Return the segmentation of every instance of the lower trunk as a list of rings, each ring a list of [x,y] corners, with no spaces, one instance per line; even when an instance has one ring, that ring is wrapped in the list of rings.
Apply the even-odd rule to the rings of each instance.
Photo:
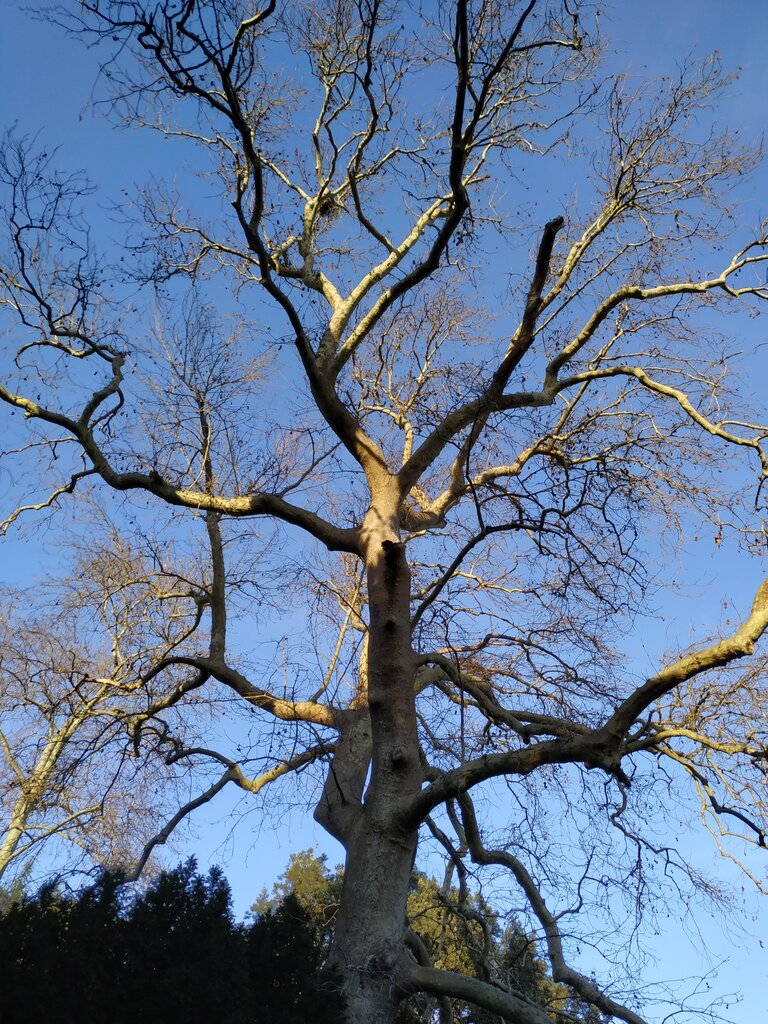
[[[391,1024],[396,1010],[399,992],[413,962],[403,943],[406,905],[417,837],[416,833],[407,838],[393,834],[383,824],[373,821],[366,810],[354,837],[349,841],[340,909],[336,925],[331,961],[341,973],[347,1002],[347,1024]]]
[[[398,541],[394,512],[371,509],[364,528],[369,617],[365,694],[370,724],[370,774],[363,800],[347,801],[343,842],[347,852],[343,890],[330,960],[342,973],[347,1001],[347,1024],[392,1024],[398,999],[413,963],[403,941],[409,885],[419,828],[404,825],[399,811],[419,792],[423,779],[419,753],[414,691],[415,663],[410,636],[410,573],[403,544]],[[343,743],[336,750],[343,757]]]

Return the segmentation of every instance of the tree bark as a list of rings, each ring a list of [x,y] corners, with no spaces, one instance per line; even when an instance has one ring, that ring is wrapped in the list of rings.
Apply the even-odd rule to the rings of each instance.
[[[398,531],[399,494],[392,479],[382,501],[371,506],[362,531],[370,613],[368,648],[368,702],[371,732],[371,755],[369,784],[345,835],[346,861],[341,903],[330,960],[343,972],[349,1024],[389,1024],[414,962],[403,941],[409,884],[419,829],[403,825],[400,808],[421,789],[422,780],[414,698],[415,659],[410,640],[410,572]]]

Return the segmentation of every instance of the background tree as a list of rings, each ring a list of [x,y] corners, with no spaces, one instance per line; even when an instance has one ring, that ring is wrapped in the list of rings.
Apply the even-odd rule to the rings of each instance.
[[[276,906],[259,915],[248,931],[249,968],[255,993],[258,1019],[283,1021],[287,1024],[300,1024],[308,1020],[322,1024],[332,1024],[344,1016],[344,1001],[340,993],[340,980],[336,972],[325,970],[326,948],[322,931],[295,895],[288,893]]]
[[[287,897],[280,906],[242,927],[233,920],[229,886],[218,868],[200,876],[193,859],[171,871],[159,873],[144,892],[126,893],[120,873],[103,873],[96,883],[74,895],[50,884],[34,895],[20,895],[0,912],[0,948],[5,966],[0,1004],[5,1022],[20,1024],[30,1018],[96,1024],[108,1020],[158,1022],[174,1013],[195,1024],[217,1019],[226,1024],[256,1024],[268,1021],[284,1024],[310,1020],[319,1024],[338,1020],[343,1008],[338,992],[338,980],[322,970],[319,937],[294,897]]]
[[[0,1002],[4,1019],[18,1023],[32,1016],[65,1022],[103,1019],[110,1016],[115,1002],[114,980],[121,974],[121,944],[115,933],[120,907],[115,876],[106,876],[78,899],[64,894],[50,884],[33,896],[24,895],[4,909],[0,921],[0,938],[4,967],[4,981]]]
[[[550,1024],[556,1011],[521,997],[510,982],[438,967],[405,930],[412,868],[420,838],[459,870],[505,874],[526,934],[535,931],[554,978],[603,1015],[638,1024],[634,976],[600,986],[572,965],[585,929],[613,964],[628,964],[637,922],[649,904],[702,881],[657,830],[689,781],[706,824],[738,853],[750,841],[763,846],[766,745],[762,661],[750,657],[768,625],[768,581],[745,598],[739,620],[671,655],[648,677],[625,661],[625,634],[664,570],[664,531],[706,526],[762,555],[766,426],[726,384],[727,352],[711,324],[724,307],[752,309],[765,299],[765,230],[726,241],[728,189],[758,158],[732,134],[703,129],[701,118],[724,84],[716,62],[690,67],[643,92],[619,81],[595,88],[594,28],[577,2],[458,1],[418,10],[367,0],[260,7],[234,0],[85,0],[59,11],[74,30],[106,45],[105,72],[122,118],[195,143],[209,181],[149,186],[140,197],[144,233],[133,274],[159,290],[157,329],[121,303],[128,286],[92,253],[79,209],[87,188],[16,144],[3,152],[9,246],[0,277],[15,346],[0,399],[26,420],[16,459],[32,458],[52,479],[47,492],[31,491],[6,518],[51,506],[68,492],[115,491],[119,520],[140,535],[149,517],[204,541],[206,640],[166,654],[141,678],[172,681],[133,721],[138,748],[200,694],[238,698],[253,724],[227,746],[177,740],[173,763],[220,776],[172,817],[157,839],[229,782],[295,800],[295,777],[321,764],[326,772],[314,816],[345,848],[344,880],[329,959],[342,973],[349,1021],[388,1024],[413,992],[461,1002],[520,1024]],[[275,607],[269,583],[290,576],[307,618],[306,643],[270,659],[254,640],[253,620]],[[523,202],[524,186],[567,141],[582,197],[541,215]],[[239,343],[225,321],[236,303],[244,311]],[[586,112],[598,130],[583,128],[590,160],[579,159],[578,136]],[[184,281],[199,296],[178,304]],[[511,275],[498,274],[499,246]]]
[[[333,923],[340,905],[343,871],[339,866],[333,870],[328,868],[326,855],[315,855],[313,848],[291,854],[287,867],[272,886],[271,892],[264,888],[252,905],[252,911],[258,915],[263,915],[277,909],[290,896],[296,899],[328,944]]]
[[[69,580],[51,580],[29,592],[5,590],[0,625],[0,775],[0,879],[47,846],[56,847],[49,860],[61,874],[67,861],[132,866],[149,837],[161,826],[169,805],[157,796],[174,782],[162,761],[167,752],[162,743],[146,744],[144,756],[136,757],[129,736],[129,726],[159,695],[142,674],[172,650],[180,651],[195,626],[194,596],[185,585],[152,568],[113,534],[107,533],[102,548],[92,534],[88,550],[77,553]]]

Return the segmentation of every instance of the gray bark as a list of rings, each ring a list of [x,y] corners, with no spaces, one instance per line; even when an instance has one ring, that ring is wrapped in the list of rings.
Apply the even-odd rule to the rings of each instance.
[[[362,727],[358,723],[355,737],[337,747],[338,764],[333,766],[317,818],[345,842],[346,859],[342,898],[330,960],[344,972],[350,1024],[391,1024],[398,999],[414,962],[403,941],[409,884],[419,828],[404,824],[399,809],[419,792],[422,782],[414,699],[414,680],[417,664],[410,642],[410,573],[403,544],[399,541],[397,511],[399,496],[392,480],[382,503],[370,509],[363,532],[370,615],[368,646],[367,700],[370,718],[370,778],[361,802],[351,790],[347,799],[342,801],[338,780],[360,779]]]

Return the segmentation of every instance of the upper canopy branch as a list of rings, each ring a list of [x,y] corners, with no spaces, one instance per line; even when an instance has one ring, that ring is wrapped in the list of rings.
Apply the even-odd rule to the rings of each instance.
[[[562,367],[571,361],[595,335],[598,329],[613,310],[629,300],[646,301],[680,295],[702,295],[714,290],[720,290],[733,297],[752,296],[768,300],[768,287],[765,283],[737,286],[731,283],[731,279],[740,272],[752,266],[764,264],[768,259],[768,236],[764,235],[750,243],[739,251],[724,270],[717,277],[695,281],[674,282],[646,288],[629,285],[622,286],[601,302],[582,328],[575,336],[549,363],[545,377],[545,384],[555,380]],[[753,255],[754,249],[762,250]]]
[[[371,166],[364,166],[364,155],[377,135],[387,130],[393,97],[401,78],[403,55],[389,38],[376,38],[381,16],[378,3],[348,11],[355,28],[344,32],[350,52],[342,67],[334,57],[334,33],[323,39],[321,15],[308,54],[325,93],[313,133],[315,151],[327,134],[333,157],[327,168],[316,151],[319,192],[301,190],[303,230],[291,235],[302,255],[299,269],[287,264],[285,242],[272,246],[265,231],[266,171],[275,171],[282,186],[296,191],[291,181],[279,172],[278,162],[261,153],[260,130],[269,124],[268,105],[252,79],[258,66],[259,46],[270,37],[273,2],[243,20],[227,5],[154,5],[87,0],[74,24],[82,31],[134,41],[144,63],[148,81],[126,79],[137,93],[170,90],[180,97],[193,97],[217,119],[223,118],[234,132],[233,142],[222,141],[234,164],[236,182],[232,205],[260,272],[259,284],[279,304],[290,322],[298,352],[319,409],[338,437],[369,475],[380,472],[385,463],[381,450],[361,429],[359,421],[333,388],[341,369],[387,311],[437,269],[469,207],[468,189],[493,146],[513,144],[496,125],[517,105],[529,102],[507,81],[513,61],[520,57],[523,77],[535,73],[525,62],[525,54],[551,47],[579,51],[578,13],[567,8],[563,26],[549,16],[534,26],[531,15],[538,3],[532,0],[520,11],[488,22],[464,0],[458,0],[453,17],[452,45],[455,80],[445,175],[449,186],[421,207],[400,244],[391,243],[364,215],[358,185],[370,175],[377,175],[399,149],[374,154]],[[316,267],[316,229],[329,197],[340,206],[347,191],[352,194],[360,225],[387,249],[384,259],[367,272],[343,299],[337,286]],[[323,294],[331,305],[331,317],[316,355],[290,292],[280,284],[284,276]],[[538,271],[548,265],[555,231],[546,229],[522,330],[500,368],[493,388],[500,391],[528,345],[542,286]],[[330,127],[349,108],[355,88],[362,89],[365,127],[354,126],[345,142],[336,142]],[[344,332],[371,289],[390,281],[346,336]],[[345,146],[356,144],[342,183],[332,180]],[[373,88],[373,69],[381,63],[389,70],[380,72],[382,96]],[[393,277],[407,256],[414,256],[414,264],[400,277]],[[351,82],[336,96],[342,78]],[[417,245],[427,240],[424,252],[417,255]]]
[[[460,452],[459,459],[466,458],[466,454],[484,428],[490,415],[501,407],[504,391],[512,375],[533,343],[537,319],[542,307],[542,294],[549,270],[556,236],[565,223],[561,216],[546,223],[543,231],[521,323],[498,366],[480,396],[463,407],[448,414],[409,458],[398,475],[405,490],[416,484],[420,477],[459,431],[470,425],[472,429]]]
[[[628,302],[657,300],[682,295],[703,295],[716,289],[736,298],[747,296],[768,299],[768,290],[764,284],[732,284],[733,277],[755,265],[763,265],[768,259],[768,238],[762,237],[741,249],[719,276],[709,279],[665,284],[647,288],[623,286],[604,299],[573,339],[548,363],[540,391],[504,392],[514,370],[534,340],[536,319],[547,302],[542,292],[555,235],[562,226],[562,219],[547,224],[540,246],[534,277],[528,296],[524,318],[492,380],[480,396],[448,413],[402,467],[399,479],[411,488],[451,441],[464,430],[471,428],[457,457],[449,490],[429,506],[429,511],[439,518],[468,488],[462,468],[469,446],[474,443],[491,412],[552,405],[558,394],[571,388],[584,386],[601,379],[623,375],[632,376],[653,392],[674,399],[698,425],[713,435],[732,443],[752,448],[758,453],[764,473],[768,473],[768,461],[758,438],[744,438],[712,422],[697,411],[685,393],[653,379],[640,367],[615,365],[601,366],[599,357],[595,366],[567,377],[558,377],[559,371],[581,353],[613,311]]]
[[[722,425],[712,421],[699,412],[684,392],[656,380],[639,367],[615,365],[586,371],[558,381],[559,388],[564,389],[582,385],[598,380],[624,376],[636,379],[649,391],[671,399],[679,405],[690,419],[707,433],[731,444],[751,449],[756,453],[761,465],[762,475],[768,477],[768,457],[762,443],[768,434],[768,426],[737,424],[743,426],[751,426],[757,436],[753,437],[745,437],[725,429]]]
[[[336,527],[315,513],[287,501],[279,495],[262,492],[228,497],[210,493],[210,489],[198,490],[177,487],[162,479],[157,473],[121,472],[114,468],[96,440],[89,418],[106,397],[117,392],[122,378],[121,373],[117,380],[94,395],[86,405],[81,416],[76,420],[65,414],[44,407],[30,399],[0,386],[0,400],[24,411],[25,416],[67,428],[79,442],[94,469],[78,474],[78,478],[96,473],[115,490],[124,491],[141,489],[155,495],[171,505],[204,511],[210,511],[237,518],[268,515],[301,528],[324,544],[328,549],[359,553],[359,536],[357,529]],[[66,485],[58,493],[71,489]]]
[[[436,200],[418,216],[406,238],[396,248],[376,230],[371,231],[389,250],[385,259],[365,276],[335,312],[321,350],[322,359],[331,369],[334,378],[385,313],[399,300],[436,270],[470,204],[468,187],[475,180],[492,144],[494,124],[504,106],[495,102],[495,90],[513,55],[535,48],[558,46],[578,50],[582,44],[577,30],[578,16],[572,14],[573,32],[571,37],[544,37],[522,46],[519,41],[537,1],[530,0],[508,32],[495,55],[481,60],[476,56],[467,0],[458,1],[453,26],[453,55],[456,72],[453,111],[450,133],[451,147],[447,173],[450,190]],[[342,343],[340,335],[362,299],[374,285],[389,275],[424,236],[427,229],[441,220],[441,224],[427,250],[410,270],[386,289]],[[554,222],[546,228],[528,307],[532,314],[532,293],[538,298],[544,282],[537,279],[540,264],[546,276],[555,234],[563,222]],[[471,159],[475,145],[481,141],[481,154]],[[477,136],[482,128],[485,137],[481,140]],[[514,361],[514,355],[508,354],[508,359]],[[366,219],[364,226],[371,229]]]

